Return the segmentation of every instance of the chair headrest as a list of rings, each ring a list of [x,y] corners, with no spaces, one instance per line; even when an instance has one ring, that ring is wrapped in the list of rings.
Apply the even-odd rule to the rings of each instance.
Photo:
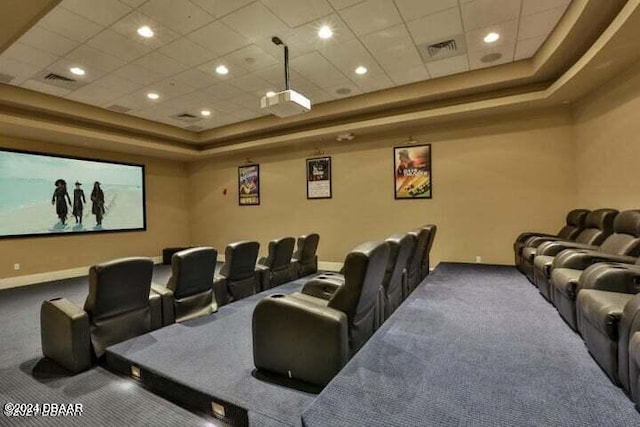
[[[615,233],[631,235],[635,237],[640,237],[640,210],[627,210],[619,213],[616,217],[614,221],[613,228]]]
[[[228,245],[225,250],[225,262],[220,272],[224,276],[231,280],[241,280],[252,276],[255,272],[255,266],[259,249],[259,243],[255,241],[240,241]]]
[[[293,237],[283,237],[285,238],[275,239],[269,242],[268,250],[269,250],[268,256],[265,264],[271,268],[279,268],[288,265],[291,261],[296,241]]]
[[[189,296],[212,289],[212,285],[217,258],[217,250],[211,247],[198,247],[188,249],[175,253],[172,257],[172,275],[167,285],[169,289],[173,290],[176,298],[181,298]]]
[[[566,217],[566,224],[582,228],[584,225],[586,218],[590,211],[585,209],[575,209],[570,211],[569,211]]]
[[[318,247],[320,235],[316,233],[310,233],[312,234],[304,235],[299,237],[297,243],[297,250],[296,254],[298,259],[303,260],[310,260],[314,258]]]
[[[596,228],[606,232],[610,234],[613,229],[613,223],[615,218],[618,214],[618,210],[605,208],[606,209],[598,209],[590,212],[587,216],[585,220],[585,228]]]

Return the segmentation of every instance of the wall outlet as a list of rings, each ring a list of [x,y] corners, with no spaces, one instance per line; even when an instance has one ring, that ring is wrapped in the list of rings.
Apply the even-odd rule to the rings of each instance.
[[[476,256],[475,261],[477,263],[482,263],[482,257],[480,256]]]
[[[20,263],[15,263],[14,266],[14,270],[20,270],[21,266]]]

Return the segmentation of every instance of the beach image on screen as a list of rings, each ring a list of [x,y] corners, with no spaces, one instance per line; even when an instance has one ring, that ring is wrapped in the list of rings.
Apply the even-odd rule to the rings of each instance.
[[[144,189],[144,167],[140,165],[131,165],[52,156],[40,154],[0,150],[0,237],[15,237],[29,235],[49,235],[53,234],[126,230],[139,230],[145,228]]]

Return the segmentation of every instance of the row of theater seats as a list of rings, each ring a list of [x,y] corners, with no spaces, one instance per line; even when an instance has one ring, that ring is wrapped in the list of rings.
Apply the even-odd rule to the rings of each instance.
[[[600,209],[592,211],[580,209],[568,212],[566,224],[556,236],[528,233],[521,234],[514,244],[516,265],[538,288],[541,294],[555,306],[561,316],[571,328],[580,334],[592,356],[614,383],[622,387],[636,403],[640,406],[640,210],[631,210],[620,212],[614,209]]]
[[[259,371],[286,377],[321,386],[326,385],[429,273],[429,256],[436,232],[436,225],[427,225],[403,234],[396,234],[381,242],[368,242],[360,245],[347,254],[342,273],[322,273],[306,282],[301,291],[287,295],[275,294],[261,300],[254,310],[252,324],[254,364]]]
[[[296,253],[293,252],[295,240],[290,237],[269,242],[269,254],[256,265],[259,247],[259,242],[246,241],[229,244],[225,251],[225,261],[218,275],[214,275],[217,259],[217,250],[210,247],[189,248],[172,255],[171,275],[166,285],[152,284],[153,262],[150,258],[134,257],[116,260],[92,266],[89,271],[89,293],[82,309],[63,297],[42,302],[41,311],[41,339],[43,355],[74,373],[89,369],[94,361],[102,356],[109,346],[173,323],[185,321],[215,312],[218,307],[292,280],[317,272],[317,248],[320,237],[316,234],[298,237]]]

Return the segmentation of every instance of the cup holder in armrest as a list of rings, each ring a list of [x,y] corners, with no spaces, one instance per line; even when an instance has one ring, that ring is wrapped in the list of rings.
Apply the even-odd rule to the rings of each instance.
[[[268,297],[270,298],[275,298],[273,299],[281,298],[285,296],[284,294],[273,294]]]

